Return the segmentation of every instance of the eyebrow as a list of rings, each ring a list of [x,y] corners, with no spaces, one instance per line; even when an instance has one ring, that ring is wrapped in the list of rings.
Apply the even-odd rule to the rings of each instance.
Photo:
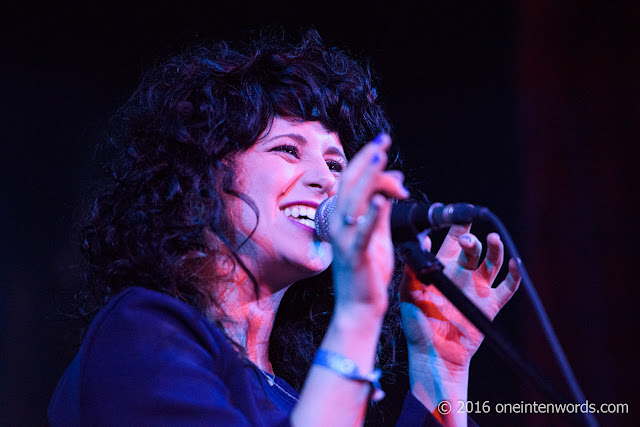
[[[301,144],[307,144],[307,139],[303,135],[294,133],[286,133],[288,134],[283,134],[272,137],[264,141],[265,143],[270,142],[277,139],[284,138],[290,138]],[[341,157],[346,161],[347,161],[346,155],[344,153],[341,149],[331,144],[327,149],[325,153],[328,154],[337,155]]]

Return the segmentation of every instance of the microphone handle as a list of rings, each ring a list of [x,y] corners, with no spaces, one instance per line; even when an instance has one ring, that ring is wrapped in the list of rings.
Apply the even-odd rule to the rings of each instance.
[[[425,230],[444,228],[457,224],[470,224],[476,219],[482,218],[489,209],[465,203],[450,204],[445,206],[441,203],[427,204],[411,202],[393,203],[390,220],[392,232],[392,240],[396,243],[415,240],[418,234]],[[329,230],[329,220],[335,208],[336,197],[334,196],[325,200],[318,206],[315,217],[316,237],[323,241],[330,241]]]
[[[445,228],[454,225],[458,225],[471,224],[473,221],[481,216],[486,208],[480,207],[465,203],[458,203],[446,205],[446,206],[441,203],[435,203],[430,205],[415,203],[395,203],[392,208],[391,217],[392,239],[395,243],[414,240],[419,233],[425,230]]]

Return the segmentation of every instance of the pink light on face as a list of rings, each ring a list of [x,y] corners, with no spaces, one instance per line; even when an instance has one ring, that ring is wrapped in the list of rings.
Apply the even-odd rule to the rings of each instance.
[[[326,269],[332,261],[332,252],[329,243],[315,241],[311,217],[295,219],[285,213],[285,209],[308,209],[313,212],[321,202],[335,193],[337,181],[346,162],[342,146],[335,133],[329,132],[317,122],[302,122],[276,118],[268,133],[260,137],[250,149],[237,155],[234,160],[238,179],[236,189],[250,198],[259,211],[259,221],[256,227],[256,214],[247,204],[236,199],[229,199],[240,234],[248,235],[255,229],[251,237],[254,250],[251,256],[255,264],[268,271],[270,280],[289,284],[293,282],[316,274]]]

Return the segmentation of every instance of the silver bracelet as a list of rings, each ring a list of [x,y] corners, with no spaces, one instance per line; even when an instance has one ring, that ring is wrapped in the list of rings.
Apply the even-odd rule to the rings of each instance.
[[[367,375],[361,374],[355,362],[352,360],[338,353],[322,349],[318,349],[314,358],[313,364],[323,366],[348,379],[361,382],[369,383],[371,389],[370,394],[370,399],[377,401],[381,400],[385,397],[385,393],[381,388],[379,380],[381,376],[381,371],[376,369]]]

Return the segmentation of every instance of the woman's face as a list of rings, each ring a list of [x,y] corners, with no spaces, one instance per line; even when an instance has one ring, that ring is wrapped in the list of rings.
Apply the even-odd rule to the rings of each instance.
[[[235,189],[250,198],[255,204],[259,212],[258,226],[242,253],[249,256],[254,274],[261,280],[265,280],[281,286],[316,274],[326,269],[332,261],[331,245],[314,238],[314,218],[317,205],[337,191],[336,183],[347,162],[342,146],[336,134],[329,132],[318,122],[304,122],[275,118],[272,127],[249,149],[234,157],[237,180]],[[256,214],[248,204],[233,197],[231,202],[234,220],[242,237],[250,235],[256,224]]]

